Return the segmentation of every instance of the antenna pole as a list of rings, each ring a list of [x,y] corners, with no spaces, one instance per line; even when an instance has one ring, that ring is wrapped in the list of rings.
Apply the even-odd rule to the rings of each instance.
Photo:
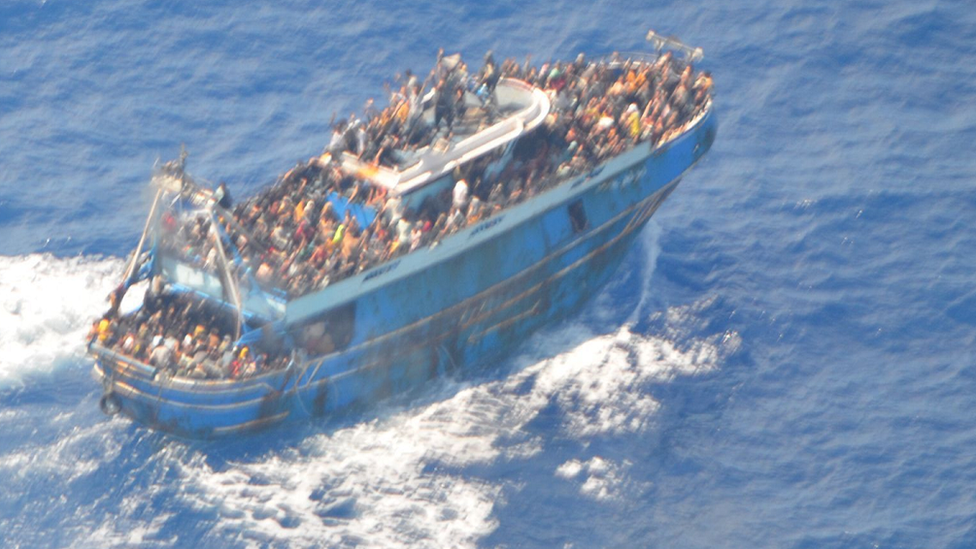
[[[646,40],[659,52],[666,48],[679,51],[685,55],[691,63],[699,61],[703,58],[703,50],[699,47],[695,48],[687,45],[682,42],[674,36],[663,36],[650,29],[646,36]]]
[[[211,232],[215,245],[226,282],[229,287],[231,297],[237,310],[237,318],[235,340],[239,338],[241,333],[243,321],[243,312],[241,298],[233,273],[231,271],[221,239],[220,233],[217,228],[218,220],[212,207],[210,208],[211,228]]]
[[[163,193],[163,189],[158,189],[140,239],[139,243],[126,271],[122,281],[123,285],[127,284],[134,272],[146,238],[155,215],[158,204]]]

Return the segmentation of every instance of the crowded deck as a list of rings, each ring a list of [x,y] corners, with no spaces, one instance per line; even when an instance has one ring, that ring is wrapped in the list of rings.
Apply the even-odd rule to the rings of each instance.
[[[472,74],[460,57],[438,55],[437,63],[423,82],[407,71],[385,109],[367,108],[362,118],[352,116],[334,123],[332,138],[322,154],[294,167],[264,192],[234,205],[224,184],[203,200],[203,207],[161,213],[159,251],[194,267],[287,299],[303,296],[417,249],[433,246],[455,232],[527,200],[643,142],[657,147],[679,134],[709,106],[712,83],[708,73],[695,73],[690,63],[667,52],[654,58],[614,56],[592,62],[581,55],[570,63],[521,64],[511,58],[497,64],[489,52],[480,70]],[[137,312],[119,317],[117,305],[93,326],[91,337],[102,347],[151,365],[171,376],[206,379],[238,379],[285,367],[292,357],[289,343],[273,332],[246,345],[237,343],[242,330],[259,328],[260,320],[248,325],[241,312],[210,304],[192,295],[172,291],[155,279],[143,305]],[[433,151],[447,151],[474,135],[502,124],[514,111],[497,97],[507,82],[521,84],[545,94],[545,110],[530,131],[522,131],[512,147],[485,148],[453,166],[444,165],[443,174],[401,186],[402,176]]]
[[[326,153],[290,170],[270,189],[241,203],[219,217],[223,230],[262,286],[282,289],[293,299],[415,249],[431,245],[462,228],[527,199],[643,141],[657,145],[675,135],[706,106],[712,82],[707,72],[695,75],[691,66],[666,53],[653,62],[618,58],[590,63],[580,56],[575,62],[537,67],[507,59],[498,67],[489,55],[476,77],[468,76],[463,61],[446,70],[439,64],[430,75],[448,88],[436,88],[431,112],[410,119],[413,110],[422,108],[416,98],[423,92],[413,78],[404,83],[387,108],[364,119],[339,120]],[[501,166],[499,150],[454,168],[453,186],[408,207],[406,197],[371,181],[368,169],[349,170],[343,158],[373,159],[365,165],[383,167],[402,150],[415,151],[455,137],[454,124],[486,123],[491,100],[476,114],[463,98],[443,106],[439,97],[463,97],[467,87],[488,95],[501,77],[521,80],[549,95],[552,107],[541,127],[518,142],[511,161]],[[212,244],[209,215],[195,215],[188,223],[168,222],[167,248],[192,264],[211,270],[218,268],[218,254]]]

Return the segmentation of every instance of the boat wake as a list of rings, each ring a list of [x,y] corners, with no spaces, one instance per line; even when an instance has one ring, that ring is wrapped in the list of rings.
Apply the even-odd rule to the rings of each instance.
[[[695,335],[696,305],[664,311],[667,336],[637,333],[634,322],[654,314],[647,305],[659,231],[651,224],[625,265],[632,267],[617,284],[639,281],[632,312],[613,302],[614,283],[605,289],[578,319],[536,334],[510,363],[511,374],[477,381],[439,381],[421,404],[393,405],[373,419],[310,434],[273,450],[261,449],[224,461],[214,458],[216,445],[196,445],[148,432],[122,419],[98,419],[98,415],[66,411],[47,423],[54,428],[44,442],[28,442],[0,454],[0,477],[27,498],[37,485],[35,474],[64,485],[65,497],[38,511],[42,516],[63,513],[69,523],[55,526],[98,544],[187,544],[189,536],[222,545],[409,546],[472,547],[498,527],[497,509],[521,484],[510,472],[568,439],[585,448],[596,439],[629,435],[650,429],[661,404],[650,394],[650,385],[715,369],[739,346],[737,334]],[[76,367],[88,368],[88,360],[78,360],[88,325],[87,311],[99,310],[121,267],[120,260],[69,259],[29,256],[3,260],[2,311],[3,380],[24,380],[27,370],[52,370],[69,356]],[[546,458],[551,479],[595,502],[625,499],[635,486],[628,476],[629,463],[590,453]],[[114,486],[105,500],[91,502],[81,487],[97,480]],[[0,416],[0,428],[18,422],[16,406]],[[73,395],[93,408],[97,387]],[[607,325],[601,319],[624,325],[611,333],[598,333],[591,327]],[[202,531],[186,533],[188,512]],[[16,523],[0,521],[17,533]]]
[[[493,512],[515,480],[499,480],[492,471],[509,468],[547,451],[547,444],[562,439],[581,441],[636,433],[649,428],[660,405],[647,391],[650,384],[717,368],[723,356],[734,348],[735,343],[711,338],[696,343],[693,350],[679,351],[670,341],[634,333],[626,326],[611,334],[595,335],[575,324],[534,339],[533,348],[517,360],[529,364],[507,378],[456,390],[451,398],[330,433],[307,437],[295,451],[238,463],[219,471],[200,456],[179,465],[182,501],[199,509],[220,508],[219,528],[224,536],[252,536],[262,543],[285,538],[297,545],[404,547],[471,547],[497,527]],[[615,500],[628,491],[627,463],[594,456],[567,460],[551,471],[554,481],[570,483],[582,496],[598,500]],[[544,416],[558,418],[554,430],[540,433],[536,425]],[[547,347],[565,349],[564,343],[583,339],[582,343],[553,357],[545,358]]]
[[[25,256],[0,256],[0,336],[0,388],[21,384],[26,374],[52,371],[70,361],[76,363],[83,357],[85,336],[95,316],[107,308],[106,296],[113,287],[119,283],[123,261],[115,258],[88,258],[84,257],[60,258],[45,254],[32,254]]]

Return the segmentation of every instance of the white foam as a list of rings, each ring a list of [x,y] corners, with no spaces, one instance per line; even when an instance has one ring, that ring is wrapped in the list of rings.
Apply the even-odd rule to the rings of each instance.
[[[661,250],[660,245],[661,228],[655,220],[651,219],[638,235],[637,257],[641,259],[640,268],[641,272],[640,285],[638,291],[638,303],[627,322],[632,324],[638,320],[639,316],[646,306],[648,298],[652,294],[651,287],[652,275]]]
[[[571,479],[576,478],[583,469],[583,465],[578,459],[571,459],[558,467],[555,472],[556,476],[566,479]]]
[[[630,467],[631,463],[626,461],[621,465],[616,465],[598,456],[591,459],[586,465],[586,469],[589,476],[580,488],[581,494],[599,500],[606,500],[618,498],[621,489],[625,481],[626,470]]]
[[[529,425],[554,404],[559,413],[545,415],[560,418],[559,435],[583,442],[584,449],[593,437],[624,435],[646,430],[661,405],[649,394],[648,384],[714,369],[738,344],[738,334],[722,333],[699,340],[688,336],[705,303],[663,312],[666,329],[682,343],[679,348],[671,338],[634,333],[630,323],[609,334],[591,333],[583,321],[535,335],[517,360],[517,371],[503,379],[463,388],[441,386],[448,396],[444,400],[395,413],[389,417],[310,437],[296,450],[255,459],[216,472],[202,458],[182,460],[178,467],[185,503],[199,509],[220,509],[219,532],[256,545],[285,540],[291,545],[387,547],[472,547],[498,526],[492,513],[506,487],[501,480],[478,478],[465,471],[471,466],[525,460],[545,450],[546,441]],[[566,461],[553,474],[577,485],[582,496],[598,501],[612,500],[627,492],[629,464],[592,456]],[[630,318],[648,314],[645,308],[654,261],[652,254],[641,267],[640,299]],[[657,235],[652,228],[643,245],[656,248]],[[601,308],[602,295],[594,306]]]
[[[87,543],[81,546],[88,545],[92,547],[125,547],[148,546],[176,546],[178,539],[161,540],[157,539],[158,534],[169,520],[173,517],[173,513],[160,513],[151,516],[148,523],[143,521],[128,525],[123,532],[113,527],[115,523],[107,522],[101,524],[99,528],[87,536]]]
[[[100,422],[82,427],[75,426],[50,442],[24,444],[14,451],[0,455],[0,475],[13,485],[6,488],[17,490],[21,484],[26,486],[38,479],[56,479],[59,484],[68,485],[80,477],[90,474],[118,457],[121,447],[119,440],[110,435],[110,422]]]
[[[622,490],[628,482],[627,472],[633,463],[626,460],[621,464],[616,464],[611,461],[599,456],[595,456],[586,462],[573,459],[562,464],[555,471],[556,476],[570,481],[574,481],[582,476],[586,478],[579,482],[579,492],[584,496],[600,501],[620,498]]]
[[[738,334],[725,333],[697,339],[688,335],[708,302],[656,313],[645,311],[657,234],[652,230],[643,242],[653,253],[641,266],[638,302],[627,324],[609,334],[594,333],[581,321],[535,335],[517,360],[516,372],[502,379],[460,388],[448,380],[430,388],[443,390],[446,398],[304,440],[297,449],[273,452],[214,469],[200,451],[172,440],[154,455],[160,466],[178,475],[179,480],[148,486],[144,492],[127,494],[113,517],[78,517],[87,524],[87,538],[113,544],[137,544],[160,531],[165,519],[144,526],[145,501],[161,490],[208,516],[216,510],[214,534],[256,547],[275,542],[303,546],[424,547],[472,547],[499,526],[493,512],[505,492],[505,481],[478,477],[471,467],[529,459],[545,450],[548,436],[529,425],[553,407],[558,435],[580,441],[584,449],[594,437],[624,435],[646,431],[661,405],[647,391],[649,384],[713,369],[738,345]],[[62,357],[80,355],[90,321],[105,308],[105,296],[117,282],[123,261],[37,256],[0,257],[0,381],[18,380],[25,372],[52,367]],[[0,467],[18,482],[17,470],[43,471],[69,482],[113,461],[119,452],[118,420],[78,429],[44,447],[26,448],[0,457]],[[576,484],[581,495],[599,502],[627,494],[629,464],[595,456],[577,456],[558,466],[553,475]],[[663,335],[645,335],[632,331],[633,320],[649,314],[661,320]],[[605,292],[590,309],[591,316],[608,315]],[[53,424],[70,425],[71,417],[58,417]]]
[[[636,285],[629,275],[633,273],[620,273],[611,280],[607,288],[595,297],[593,306],[588,309],[599,323],[620,323],[621,319],[617,312],[622,304],[613,302],[614,290],[617,285],[627,285],[626,293],[634,297],[627,301],[636,304],[625,321],[632,324],[637,321],[641,312],[646,308],[649,297],[653,294],[651,281],[653,272],[660,252],[660,244],[661,228],[652,217],[638,235],[634,252],[628,255],[628,260],[636,258],[636,273],[637,281]]]
[[[59,258],[46,254],[33,254],[25,256],[0,256],[0,387],[19,383],[25,373],[41,370],[51,370],[64,358],[81,356],[84,351],[84,339],[92,321],[107,308],[106,296],[120,279],[123,265],[121,260],[79,257]]]
[[[544,442],[527,427],[544,409],[556,402],[564,435],[584,442],[596,436],[634,433],[645,429],[661,405],[648,395],[646,383],[713,369],[732,347],[713,337],[680,351],[668,340],[633,333],[628,326],[604,335],[588,334],[577,324],[535,338],[529,352],[521,359],[531,363],[505,379],[462,389],[445,400],[305,440],[300,449],[215,471],[201,459],[185,461],[179,468],[185,482],[182,497],[199,509],[219,508],[222,518],[218,527],[228,535],[249,535],[259,543],[284,539],[295,545],[390,547],[473,547],[497,526],[492,512],[504,484],[461,474],[466,466],[524,459],[544,450]],[[616,499],[627,489],[629,462],[614,463],[599,456],[584,461],[570,460],[554,471],[557,476],[578,483],[581,495],[599,501]],[[574,342],[575,346],[551,358],[538,358],[552,348]]]
[[[478,389],[465,389],[448,402],[407,411],[384,420],[357,425],[332,434],[310,437],[295,454],[272,456],[261,462],[240,464],[225,471],[214,472],[202,459],[182,464],[181,475],[188,481],[183,496],[194,506],[201,509],[218,508],[222,516],[220,527],[230,534],[243,531],[259,540],[288,539],[291,544],[329,546],[362,545],[380,547],[471,547],[477,539],[495,529],[491,511],[500,487],[447,472],[424,471],[433,462],[450,469],[492,459],[499,453],[492,445],[499,433],[488,422],[501,412],[499,405],[485,399]],[[459,418],[454,412],[458,406],[470,412]]]

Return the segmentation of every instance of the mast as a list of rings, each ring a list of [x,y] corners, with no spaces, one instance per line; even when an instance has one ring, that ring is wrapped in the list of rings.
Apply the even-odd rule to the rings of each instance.
[[[159,188],[156,194],[153,202],[137,247],[127,268],[122,280],[122,285],[126,286],[133,275],[137,267],[138,261],[140,255],[151,225],[155,217],[157,207],[163,193],[163,189]]]
[[[212,207],[209,210],[211,221],[211,234],[214,240],[224,278],[229,289],[230,296],[237,311],[237,321],[235,331],[235,340],[239,338],[241,333],[243,321],[243,311],[241,297],[234,277],[229,265],[218,228],[218,220]]]

